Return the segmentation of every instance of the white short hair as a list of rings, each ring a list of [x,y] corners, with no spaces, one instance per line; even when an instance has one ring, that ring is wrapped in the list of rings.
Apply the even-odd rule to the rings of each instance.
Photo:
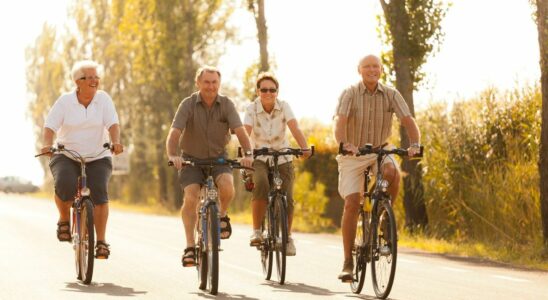
[[[72,80],[74,81],[84,76],[84,74],[83,70],[86,69],[94,69],[98,72],[100,72],[101,66],[97,62],[90,60],[83,60],[75,62],[75,63],[72,68],[71,72]]]

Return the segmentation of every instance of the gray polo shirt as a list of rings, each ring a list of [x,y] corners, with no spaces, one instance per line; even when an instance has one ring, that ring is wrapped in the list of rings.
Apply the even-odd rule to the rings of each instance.
[[[377,88],[373,93],[369,92],[361,80],[359,83],[355,84],[344,90],[339,99],[336,111],[336,115],[342,115],[348,117],[347,126],[344,139],[345,142],[349,142],[356,146],[361,147],[368,143],[374,146],[379,146],[386,142],[391,135],[392,123],[392,118],[394,114],[399,118],[412,115],[405,101],[399,92],[394,88],[378,83]]]
[[[223,157],[227,155],[225,147],[230,140],[230,133],[229,129],[234,129],[243,126],[233,103],[228,97],[221,95],[217,96],[212,107],[208,108],[201,98],[199,92],[195,92],[189,97],[184,99],[180,104],[173,120],[171,127],[179,129],[183,131],[180,147],[184,154],[201,159]]]

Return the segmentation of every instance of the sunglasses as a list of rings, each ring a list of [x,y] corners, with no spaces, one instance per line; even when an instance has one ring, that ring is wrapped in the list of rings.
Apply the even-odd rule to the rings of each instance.
[[[276,93],[277,91],[277,89],[275,88],[261,88],[260,91],[261,93],[265,93],[269,92],[272,93]]]
[[[85,76],[78,79],[80,80],[100,80],[100,77],[96,76],[89,76],[85,77]]]

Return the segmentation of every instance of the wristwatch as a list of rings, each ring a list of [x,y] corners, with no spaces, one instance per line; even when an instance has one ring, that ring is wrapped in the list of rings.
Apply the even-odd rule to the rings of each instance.
[[[245,157],[251,157],[253,154],[251,150],[246,150],[244,153]]]

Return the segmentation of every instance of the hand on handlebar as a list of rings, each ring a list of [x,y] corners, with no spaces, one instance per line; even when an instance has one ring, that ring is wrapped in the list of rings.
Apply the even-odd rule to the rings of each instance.
[[[183,159],[182,157],[178,156],[169,156],[169,162],[173,163],[173,166],[178,170],[182,169],[184,160]]]
[[[243,157],[240,161],[240,165],[248,168],[252,168],[253,161],[253,157],[249,156],[250,157]]]
[[[50,145],[42,147],[40,151],[40,155],[45,155],[49,157],[51,157],[53,153],[51,147],[52,149],[52,145]]]
[[[303,154],[302,156],[304,159],[308,159],[312,154],[312,150],[309,148],[305,149],[301,149],[301,150]]]
[[[407,149],[409,158],[410,157],[413,157],[419,154],[420,154],[420,146],[416,145],[412,145]]]
[[[343,150],[347,151],[348,152],[353,155],[355,155],[360,152],[359,151],[358,147],[350,143],[344,143],[343,146]]]
[[[113,143],[111,146],[111,153],[117,155],[123,152],[123,145],[118,143]]]

